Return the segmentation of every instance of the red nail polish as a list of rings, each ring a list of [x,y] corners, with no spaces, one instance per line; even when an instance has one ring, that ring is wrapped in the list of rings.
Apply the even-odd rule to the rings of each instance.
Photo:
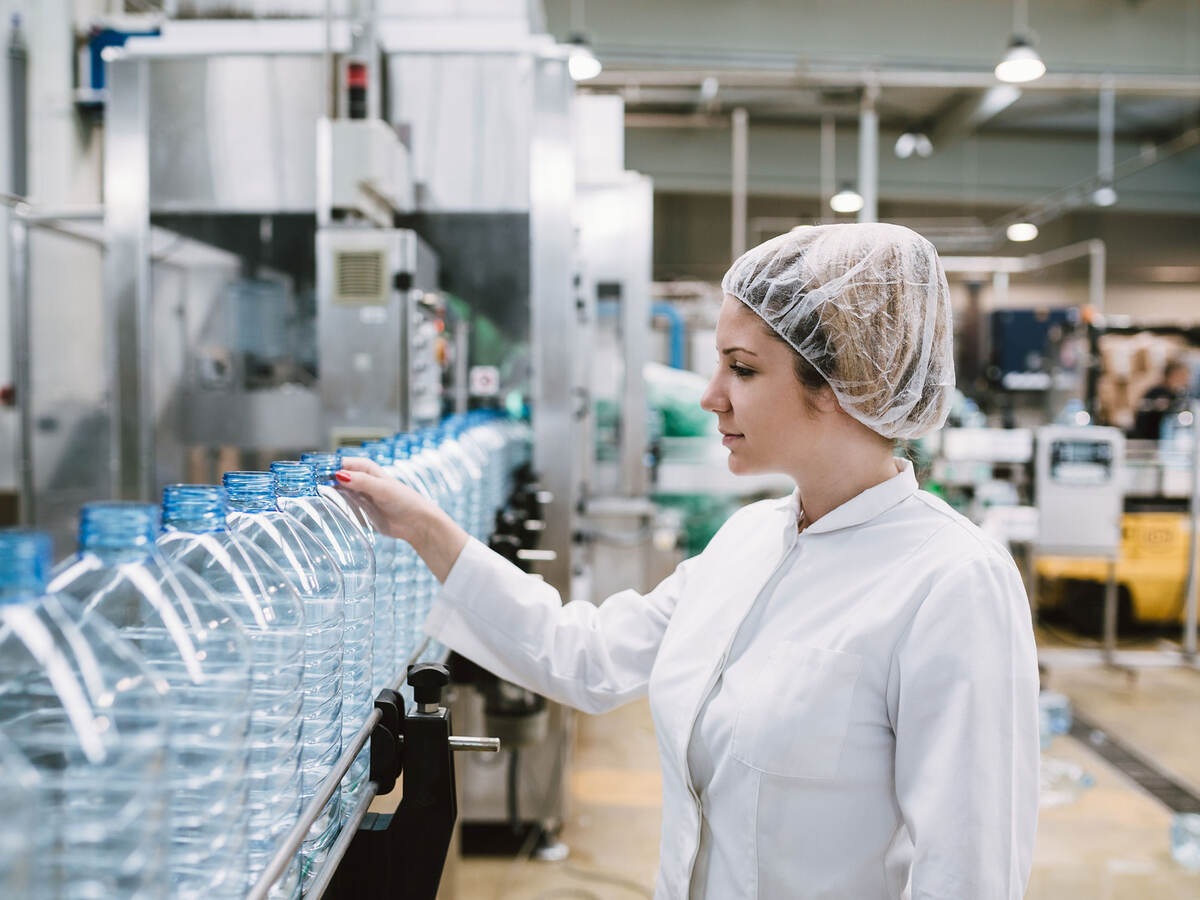
[[[349,483],[351,480],[351,476],[347,472],[343,471],[337,471],[335,474],[335,478],[339,481],[343,483]]]

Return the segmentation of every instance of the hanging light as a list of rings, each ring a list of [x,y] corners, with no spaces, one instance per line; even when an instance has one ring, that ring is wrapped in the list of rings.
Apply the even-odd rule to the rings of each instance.
[[[1039,231],[1035,224],[1027,222],[1018,222],[1008,226],[1006,230],[1006,236],[1010,241],[1019,242],[1025,242],[1034,240],[1038,235]]]
[[[1108,207],[1112,206],[1117,202],[1118,196],[1114,188],[1110,185],[1103,185],[1094,191],[1091,198],[1094,205],[1101,207]]]
[[[864,198],[847,182],[830,200],[830,206],[833,211],[839,213],[856,213],[864,207]]]
[[[995,76],[1001,81],[1008,83],[1026,83],[1036,80],[1045,74],[1046,66],[1029,40],[1020,34],[1014,34],[1010,40],[1005,55],[995,67]]]
[[[922,158],[928,158],[933,152],[933,145],[931,139],[923,132],[904,132],[898,137],[894,147],[894,154],[901,159],[907,159],[915,153]]]
[[[577,82],[589,80],[598,76],[602,70],[602,65],[592,50],[586,38],[581,34],[572,34],[567,43],[569,47],[568,70],[572,79]]]

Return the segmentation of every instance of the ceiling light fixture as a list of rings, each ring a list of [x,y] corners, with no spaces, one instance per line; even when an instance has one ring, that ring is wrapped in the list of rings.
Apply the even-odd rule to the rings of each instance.
[[[929,157],[933,151],[933,144],[929,137],[921,132],[904,132],[898,137],[894,147],[894,154],[901,159],[907,159],[912,156],[914,152],[920,157],[925,158]]]
[[[1045,74],[1046,66],[1031,44],[1023,36],[1013,35],[1004,56],[995,68],[995,75],[1001,81],[1008,83],[1026,83],[1036,80]]]
[[[590,80],[598,76],[602,70],[602,65],[592,50],[586,38],[581,34],[574,34],[567,42],[569,47],[568,70],[572,79],[577,82]]]
[[[1046,71],[1046,66],[1034,47],[1034,36],[1028,25],[1028,0],[1014,0],[1012,33],[1005,54],[995,67],[995,77],[1003,82],[1016,84],[1031,82],[1043,76]]]
[[[1009,240],[1015,242],[1026,242],[1034,240],[1038,236],[1039,230],[1035,224],[1027,222],[1018,222],[1008,226],[1006,230],[1006,235]]]
[[[1093,204],[1099,207],[1109,207],[1115,205],[1118,199],[1117,191],[1110,185],[1102,185],[1092,193],[1092,200]]]
[[[830,206],[833,211],[839,213],[856,213],[864,207],[864,198],[847,183],[830,199]]]

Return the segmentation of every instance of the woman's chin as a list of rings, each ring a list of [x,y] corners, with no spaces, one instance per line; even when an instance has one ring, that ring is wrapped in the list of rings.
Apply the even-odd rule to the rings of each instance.
[[[745,475],[758,474],[758,469],[735,452],[731,452],[727,459],[727,465],[730,472],[735,475]]]

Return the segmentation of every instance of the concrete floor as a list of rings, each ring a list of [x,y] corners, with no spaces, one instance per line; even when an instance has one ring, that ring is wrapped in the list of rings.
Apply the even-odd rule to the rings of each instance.
[[[458,897],[464,900],[550,900],[556,898],[619,900],[651,896],[658,852],[660,774],[648,704],[641,701],[600,717],[577,716],[578,739],[569,787],[571,802],[562,838],[571,848],[568,860],[556,863],[469,859],[458,869]],[[1057,737],[1044,757],[1077,763],[1095,780],[1072,804],[1042,809],[1032,877],[1026,897],[1030,900],[1195,900],[1200,897],[1200,873],[1184,870],[1169,857],[1169,811],[1084,745],[1069,737]],[[1048,671],[1045,685],[1068,695],[1089,717],[1181,778],[1200,785],[1200,673],[1182,670],[1143,670],[1132,678],[1123,673],[1092,668]]]

